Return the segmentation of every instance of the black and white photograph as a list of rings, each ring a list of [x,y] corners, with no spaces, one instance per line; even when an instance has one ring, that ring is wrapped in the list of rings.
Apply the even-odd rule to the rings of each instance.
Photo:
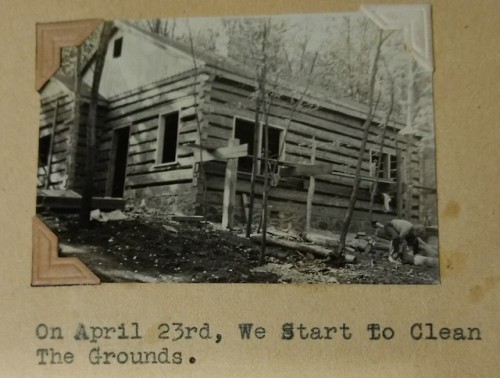
[[[352,13],[301,14],[245,17],[173,18],[104,21],[80,46],[62,48],[60,68],[40,90],[40,112],[36,214],[58,237],[58,257],[77,257],[104,283],[243,283],[439,285],[438,230],[432,56],[414,46],[432,46],[432,35],[409,28],[386,28],[368,8]]]

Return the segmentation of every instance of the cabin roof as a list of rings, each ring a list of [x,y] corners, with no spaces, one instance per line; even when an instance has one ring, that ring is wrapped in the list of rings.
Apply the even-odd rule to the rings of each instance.
[[[128,21],[115,21],[117,27],[135,34],[140,34],[143,38],[160,47],[168,47],[173,48],[185,54],[191,59],[195,58],[198,64],[209,70],[217,76],[226,77],[230,76],[231,80],[240,82],[247,85],[255,86],[255,71],[244,64],[232,58],[223,56],[209,51],[200,51],[195,48],[191,52],[191,47],[181,42],[145,30]],[[365,119],[369,109],[367,105],[343,98],[333,97],[331,93],[323,89],[295,81],[291,84],[282,80],[277,80],[278,84],[278,90],[285,96],[289,96],[295,93],[295,97],[299,98],[301,93],[307,93],[304,97],[303,101],[313,105],[339,112],[361,119]],[[382,111],[376,111],[374,117],[374,122],[381,122],[386,116]],[[405,125],[401,120],[389,122],[389,127],[403,128]],[[192,65],[185,70],[187,71],[193,70]]]

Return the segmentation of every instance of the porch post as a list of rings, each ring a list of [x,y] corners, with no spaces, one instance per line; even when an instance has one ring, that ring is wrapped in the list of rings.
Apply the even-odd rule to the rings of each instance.
[[[237,177],[237,172],[238,158],[231,158],[227,160],[225,174],[225,179],[223,199],[223,205],[222,228],[232,229],[234,223],[235,201],[235,197]],[[239,139],[230,139],[228,142],[228,147],[235,147],[239,145]]]

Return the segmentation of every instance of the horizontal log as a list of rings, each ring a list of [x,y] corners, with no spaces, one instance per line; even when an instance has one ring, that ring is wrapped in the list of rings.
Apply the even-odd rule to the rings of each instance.
[[[147,173],[152,172],[171,171],[169,170],[191,167],[198,161],[192,155],[190,156],[177,158],[176,165],[166,165],[164,166],[156,164],[156,160],[142,164],[130,165],[127,166],[127,175],[133,175]]]
[[[158,106],[158,104],[169,103],[180,100],[187,97],[192,97],[196,94],[199,103],[205,95],[206,90],[202,87],[198,86],[195,93],[193,85],[176,90],[173,90],[168,88],[164,88],[165,91],[159,93],[153,96],[147,96],[144,94],[139,94],[133,97],[135,101],[131,101],[118,107],[114,103],[107,115],[108,120],[111,120],[135,113],[141,110]]]
[[[310,93],[306,93],[304,97],[304,102],[313,106],[323,108],[329,111],[349,115],[350,117],[364,119],[368,111],[367,106],[350,100],[344,100],[337,98],[331,100],[327,94],[323,93],[318,97],[319,94],[311,95]],[[216,68],[209,67],[218,81],[222,80],[233,83],[240,86],[243,84],[250,88],[255,88],[255,79],[253,73],[249,73],[245,77],[240,74],[234,74],[227,71],[222,71]],[[380,111],[375,113],[374,119],[377,123],[386,116]],[[285,92],[282,93],[291,93],[297,88],[285,87],[280,88]],[[404,125],[400,122],[397,127],[401,129]],[[323,99],[328,97],[328,102]],[[395,125],[395,123],[391,121],[391,125]]]
[[[149,119],[153,117],[158,116],[162,114],[170,113],[194,106],[195,104],[194,98],[190,97],[188,97],[172,102],[168,103],[158,104],[149,108],[144,109],[140,109],[135,113],[112,119],[106,118],[107,126],[112,128],[123,125],[139,122],[145,119]]]
[[[41,109],[41,110],[52,109],[54,108],[56,100],[57,101],[58,101],[60,106],[68,103],[72,103],[73,99],[73,95],[71,93],[67,93],[65,94],[47,97],[42,97],[40,101]]]
[[[189,87],[194,85],[193,76],[192,72],[187,72],[159,81],[155,82],[113,97],[110,100],[111,107],[110,108],[123,106],[129,103],[137,101],[143,98],[147,98],[156,96],[161,93],[171,91],[173,91]],[[205,85],[204,83],[208,81],[209,77],[207,74],[201,73],[198,76],[197,86],[201,86]]]
[[[57,197],[44,197],[37,196],[37,206],[41,206],[45,207],[67,209],[79,209],[81,206],[81,198]],[[119,209],[122,210],[125,208],[125,200],[116,198],[98,198],[94,197],[91,204],[92,209],[111,210]]]
[[[224,161],[229,159],[242,157],[247,156],[248,144],[243,144],[241,145],[220,147],[216,149],[207,149],[202,146],[196,145],[185,145],[180,148],[187,149],[193,151],[195,156],[199,160],[203,160],[203,162],[206,162],[214,160],[219,160]],[[201,159],[199,156],[201,150]]]
[[[312,242],[316,244],[323,245],[329,247],[337,247],[339,244],[339,239],[328,236],[321,234],[313,232],[308,232],[302,235],[304,239],[308,241]]]
[[[303,190],[295,190],[279,187],[272,187],[269,191],[269,198],[287,201],[291,201],[302,204],[306,204],[307,195],[307,191]],[[335,196],[335,194],[329,195],[317,193],[314,197],[313,204],[320,206],[322,205],[342,208],[346,208],[349,202],[348,198]],[[211,189],[223,190],[223,180],[217,177],[209,176],[207,179],[207,188],[213,190]],[[242,179],[240,175],[237,180],[236,191],[238,193],[250,193],[250,182]],[[355,208],[362,210],[369,210],[369,202],[358,199]],[[263,192],[263,185],[260,183],[256,183],[255,188],[255,193],[260,196]],[[376,211],[384,211],[383,205],[379,204],[374,204],[373,209]]]
[[[154,162],[156,159],[156,154],[154,151],[151,151],[140,154],[133,155],[128,157],[127,162],[129,166],[137,164],[142,164],[150,162]]]
[[[286,218],[286,222],[292,222],[292,228],[298,231],[303,231],[305,228],[305,204],[297,203],[269,198],[268,204],[271,223],[275,222],[278,226],[284,222],[279,218],[282,213]],[[321,227],[327,226],[329,230],[336,230],[340,231],[341,222],[345,216],[346,209],[342,208],[334,207],[322,204],[318,205],[313,204],[312,211],[313,227],[318,227],[320,223],[324,223]],[[207,190],[205,198],[205,203],[218,209],[222,215],[223,191],[219,191]],[[384,222],[394,218],[394,213],[384,213],[375,209],[372,216],[375,221]],[[361,209],[355,209],[353,216],[353,222],[367,221],[369,217],[368,211]],[[241,201],[236,201],[235,206],[235,214],[240,214],[240,219],[244,219],[244,209]],[[256,193],[255,202],[256,215],[262,207],[262,196]]]
[[[193,168],[186,168],[184,169],[180,169],[168,171],[160,172],[151,172],[146,174],[131,176],[127,177],[125,181],[125,186],[132,186],[152,184],[156,184],[172,182],[192,180],[193,178]]]
[[[331,164],[316,164],[310,165],[302,164],[298,164],[293,166],[280,168],[280,176],[285,177],[295,176],[295,177],[299,176],[303,176],[312,177],[324,174],[331,173],[333,168]]]
[[[324,258],[329,257],[333,254],[332,250],[322,247],[318,246],[299,243],[271,237],[267,235],[265,244],[298,251],[306,253],[310,253],[316,256]],[[251,240],[256,243],[260,243],[262,239],[262,235],[254,235],[249,236]]]
[[[312,112],[303,113],[298,106],[292,117],[294,121],[301,124],[329,130],[334,129],[338,132],[355,138],[360,140],[363,136],[362,121],[344,114],[333,112],[327,112],[323,109],[316,109]],[[235,106],[255,112],[255,102],[245,97],[238,96],[227,92],[218,91],[214,85],[211,94],[211,98],[219,100]],[[269,110],[269,114],[282,118],[289,118],[292,114],[292,105],[286,103],[275,99]],[[378,136],[378,133],[373,126],[369,132],[368,138],[373,142],[377,142],[374,138]],[[389,137],[394,134],[390,129],[387,133]]]

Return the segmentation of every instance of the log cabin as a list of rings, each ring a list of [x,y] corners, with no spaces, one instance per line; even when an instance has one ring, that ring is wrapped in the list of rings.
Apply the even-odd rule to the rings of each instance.
[[[97,168],[95,174],[95,196],[123,198],[129,207],[146,206],[168,214],[199,215],[204,207],[208,219],[220,222],[223,216],[229,162],[237,160],[237,170],[232,204],[235,222],[244,222],[253,166],[254,132],[258,135],[255,196],[256,223],[260,214],[263,186],[263,122],[255,123],[256,104],[252,96],[256,90],[255,70],[226,57],[209,52],[191,51],[190,47],[143,30],[128,22],[115,22],[116,30],[109,43],[99,92]],[[336,97],[312,86],[303,91],[303,83],[280,83],[274,89],[273,99],[268,111],[268,148],[271,161],[276,167],[268,197],[270,223],[278,228],[301,231],[307,228],[335,230],[340,229],[352,189],[354,174],[363,132],[362,127],[368,113],[368,106]],[[356,231],[369,229],[370,192],[377,181],[377,191],[372,209],[373,220],[382,222],[396,216],[403,206],[407,207],[406,218],[418,221],[426,211],[423,207],[435,207],[435,201],[424,201],[422,191],[407,188],[422,186],[422,155],[417,147],[421,136],[413,137],[410,160],[402,141],[395,137],[406,124],[390,119],[382,141],[384,114],[376,112],[371,125],[361,168],[362,179],[351,230]],[[38,189],[69,189],[81,193],[85,156],[85,131],[93,67],[90,61],[82,72],[83,78],[79,94],[75,96],[74,85],[55,75],[41,91]],[[246,151],[237,158],[223,153],[237,139]]]

